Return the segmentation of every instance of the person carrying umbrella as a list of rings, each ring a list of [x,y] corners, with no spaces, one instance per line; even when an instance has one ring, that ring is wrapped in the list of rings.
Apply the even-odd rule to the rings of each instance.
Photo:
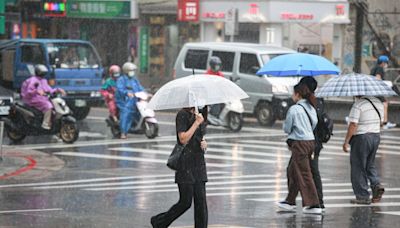
[[[315,141],[316,145],[315,147],[313,159],[310,160],[310,165],[311,171],[316,188],[318,194],[319,202],[321,209],[324,210],[325,208],[323,198],[323,191],[322,182],[319,170],[319,158],[320,152],[323,147],[322,143],[322,139],[319,137],[321,128],[320,130],[319,126],[323,123],[320,123],[322,116],[324,112],[324,102],[322,98],[317,98],[316,103],[316,109],[318,120],[317,126],[314,130]],[[314,77],[307,76],[302,78],[299,83],[301,84],[305,84],[312,93],[314,93],[318,85],[318,84]]]
[[[178,202],[170,208],[167,212],[161,213],[151,218],[151,223],[153,228],[165,228],[189,209],[194,201],[194,208],[195,228],[207,228],[208,222],[208,215],[205,184],[208,181],[207,176],[204,154],[207,148],[207,143],[204,138],[205,130],[205,125],[208,107],[206,105],[203,109],[203,114],[195,112],[195,108],[184,108],[179,111],[176,117],[176,130],[178,143],[185,145],[184,153],[180,160],[179,168],[176,172],[175,177],[175,181],[178,185],[179,193],[180,198]]]
[[[370,194],[368,191],[368,179],[372,190],[372,202],[375,203],[380,201],[385,189],[381,185],[375,165],[375,157],[380,141],[380,127],[384,110],[383,104],[378,98],[370,96],[356,96],[357,100],[353,105],[350,111],[349,118],[349,124],[345,139],[343,146],[343,151],[347,153],[351,144],[350,154],[351,174],[351,180],[353,189],[356,199],[353,199],[349,202],[356,204],[371,204]]]
[[[370,74],[374,76],[379,80],[385,80],[385,71],[384,69],[388,67],[389,58],[385,55],[380,55],[377,61],[377,63],[372,69]],[[377,98],[382,102],[383,102],[384,108],[384,117],[383,124],[384,129],[389,129],[394,127],[397,125],[394,123],[392,123],[388,121],[388,101],[382,96],[381,96]]]
[[[316,104],[316,98],[314,95],[305,84],[300,83],[294,86],[294,91],[292,98],[296,104],[291,106],[288,111],[286,119],[283,126],[284,132],[288,134],[288,138],[287,142],[292,155],[287,168],[288,194],[284,201],[277,203],[278,211],[294,212],[296,207],[296,198],[300,190],[303,201],[303,213],[314,214],[321,214],[322,210],[320,207],[316,188],[313,179],[310,167],[310,160],[313,156],[315,144],[315,139],[313,131],[317,124],[317,116],[315,108]]]

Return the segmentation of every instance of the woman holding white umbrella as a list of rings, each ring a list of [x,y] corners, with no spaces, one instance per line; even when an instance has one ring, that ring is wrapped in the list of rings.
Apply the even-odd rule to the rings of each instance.
[[[151,218],[151,223],[154,228],[165,228],[191,207],[192,200],[194,201],[195,213],[195,228],[206,228],[208,223],[208,216],[205,185],[207,181],[206,165],[204,154],[207,148],[207,144],[204,139],[205,131],[205,124],[207,117],[207,105],[222,103],[248,98],[248,95],[234,83],[222,77],[211,77],[204,75],[193,75],[171,81],[158,90],[149,103],[148,107],[157,110],[173,109],[180,108],[176,118],[177,142],[182,145],[186,145],[181,156],[179,161],[180,165],[175,175],[175,182],[178,184],[180,200],[166,212],[156,215]],[[204,106],[202,114],[197,113],[197,107]]]
[[[196,113],[195,108],[184,108],[179,111],[176,117],[176,124],[177,140],[181,145],[186,145],[183,155],[180,160],[180,164],[175,176],[175,183],[178,184],[180,200],[166,212],[156,215],[151,218],[151,223],[154,228],[166,228],[175,220],[184,213],[191,207],[192,201],[194,201],[195,224],[195,228],[206,228],[208,223],[208,215],[205,184],[207,181],[207,175],[204,154],[207,148],[207,144],[204,138],[205,130],[205,119],[202,115],[207,116],[207,105],[203,110],[203,114],[199,113]]]

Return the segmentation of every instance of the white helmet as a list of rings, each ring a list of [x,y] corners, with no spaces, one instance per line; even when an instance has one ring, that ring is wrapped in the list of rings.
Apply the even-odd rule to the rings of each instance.
[[[124,63],[122,67],[123,73],[131,77],[133,77],[135,74],[135,70],[136,72],[137,67],[136,65],[130,62],[125,62],[127,63]]]

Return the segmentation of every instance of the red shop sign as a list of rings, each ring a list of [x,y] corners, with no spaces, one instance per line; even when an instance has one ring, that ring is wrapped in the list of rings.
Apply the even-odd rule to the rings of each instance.
[[[199,0],[178,0],[178,13],[177,11],[178,17],[178,21],[188,21],[197,22],[199,19]]]

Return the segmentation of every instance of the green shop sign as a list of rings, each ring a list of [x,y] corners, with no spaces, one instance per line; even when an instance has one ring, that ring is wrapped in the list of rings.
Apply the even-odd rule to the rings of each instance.
[[[140,72],[143,73],[147,73],[148,71],[148,64],[149,54],[148,56],[149,50],[149,31],[148,27],[142,27],[140,30],[140,54],[139,52],[140,60]]]
[[[109,19],[113,18],[128,19],[131,17],[130,13],[131,5],[131,1],[112,1],[90,0],[67,0],[67,17],[86,18],[98,18]]]

